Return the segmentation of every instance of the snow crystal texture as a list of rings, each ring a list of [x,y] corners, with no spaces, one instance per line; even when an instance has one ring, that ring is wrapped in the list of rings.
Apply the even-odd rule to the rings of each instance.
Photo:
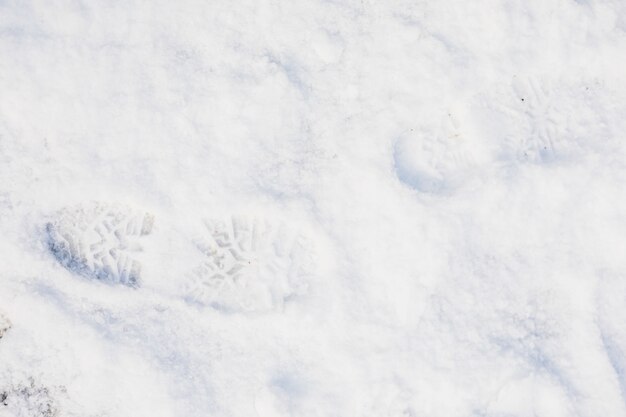
[[[626,2],[615,0],[435,0],[75,1],[0,1],[0,417],[288,417],[626,417],[626,201]]]

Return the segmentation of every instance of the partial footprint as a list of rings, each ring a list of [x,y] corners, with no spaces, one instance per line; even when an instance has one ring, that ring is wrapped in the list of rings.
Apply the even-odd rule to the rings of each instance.
[[[556,160],[564,145],[566,120],[566,116],[563,112],[563,108],[558,105],[558,93],[552,84],[533,78],[527,79],[515,79],[512,84],[512,89],[509,101],[505,101],[501,110],[505,112],[519,128],[518,132],[512,132],[505,140],[505,150],[510,156],[531,162],[544,163]]]
[[[125,206],[95,202],[74,207],[62,209],[46,227],[49,250],[62,265],[74,273],[112,283],[117,283],[133,287],[139,286],[141,275],[141,263],[132,257],[133,253],[141,251],[141,237],[150,234],[153,226],[154,217],[148,213],[131,209]]]
[[[12,327],[11,323],[8,318],[1,313],[0,314],[0,340],[4,336],[7,331]]]
[[[580,82],[570,83],[545,77],[514,77],[510,84],[504,85],[497,85],[491,93],[482,95],[475,109],[475,120],[479,120],[479,128],[486,137],[491,139],[497,158],[506,162],[541,164],[549,164],[583,156],[594,149],[591,145],[599,143],[597,139],[605,136],[602,111],[604,90],[598,84]]]
[[[464,134],[460,124],[455,115],[451,111],[442,117],[440,123],[436,126],[414,129],[401,135],[394,143],[393,158],[395,173],[399,180],[406,185],[420,192],[435,194],[444,193],[459,186],[470,177],[478,155],[479,147],[471,143],[469,135]]]
[[[196,245],[203,256],[203,261],[191,274],[186,290],[188,301],[230,312],[259,311],[268,311],[281,308],[287,300],[304,292],[307,286],[308,277],[313,271],[311,257],[313,248],[310,241],[295,230],[282,223],[259,218],[241,216],[228,218],[222,220],[210,219],[204,221],[204,236],[197,240]]]

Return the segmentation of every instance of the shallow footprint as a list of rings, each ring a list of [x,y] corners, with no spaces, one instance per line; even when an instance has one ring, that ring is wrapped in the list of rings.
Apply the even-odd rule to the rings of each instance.
[[[267,311],[280,309],[287,300],[306,291],[308,276],[312,274],[311,254],[313,249],[310,241],[297,231],[281,222],[270,221],[262,218],[238,216],[221,220],[211,219],[204,220],[204,235],[194,243],[203,256],[203,261],[191,273],[186,289],[186,299],[191,302],[229,312]]]
[[[141,271],[141,263],[132,257],[133,253],[141,251],[140,238],[151,233],[155,217],[149,213],[132,209],[122,205],[94,202],[60,210],[52,221],[46,225],[47,239],[49,250],[61,264],[69,270],[80,275],[112,283],[136,287],[140,285]]]
[[[610,108],[606,108],[605,101],[609,96],[603,87],[592,81],[578,80],[570,82],[548,76],[513,77],[510,83],[494,85],[492,90],[478,96],[473,109],[475,120],[479,121],[478,131],[493,144],[496,158],[504,163],[547,165],[578,159],[609,145],[610,141],[604,140],[599,148],[598,141],[589,139],[601,137],[608,139],[609,134],[605,130],[606,123],[604,119],[611,113]]]
[[[431,194],[444,194],[461,186],[470,178],[476,164],[476,156],[478,147],[464,131],[456,116],[450,111],[442,117],[440,123],[432,127],[424,127],[420,129],[413,129],[403,134],[394,141],[393,150],[393,161],[395,173],[400,182],[419,192]]]

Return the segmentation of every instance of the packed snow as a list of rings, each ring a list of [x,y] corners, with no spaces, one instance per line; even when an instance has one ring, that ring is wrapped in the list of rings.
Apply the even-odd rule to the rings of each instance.
[[[626,417],[626,2],[619,0],[321,0],[163,1],[0,0],[0,417],[281,417],[285,416],[424,417]]]

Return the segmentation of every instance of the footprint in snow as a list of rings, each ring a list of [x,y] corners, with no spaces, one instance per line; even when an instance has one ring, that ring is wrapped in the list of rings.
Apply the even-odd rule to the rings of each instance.
[[[574,158],[581,158],[593,151],[598,138],[610,136],[604,130],[605,107],[604,102],[606,92],[602,87],[592,83],[580,82],[568,82],[543,76],[515,76],[510,83],[494,86],[492,91],[479,95],[473,109],[482,136],[492,144],[497,160],[510,164],[550,165]]]
[[[279,310],[291,299],[306,292],[309,278],[315,271],[313,242],[294,228],[281,221],[251,216],[231,216],[222,219],[210,218],[203,221],[202,232],[194,242],[200,262],[187,276],[183,285],[184,297],[188,302],[205,307],[212,307],[225,312],[254,312]],[[151,234],[154,218],[150,213],[120,205],[104,203],[90,203],[60,210],[46,226],[48,248],[61,265],[79,275],[111,283],[135,287],[140,286],[142,265],[136,258],[145,243],[144,239]]]
[[[208,219],[204,221],[203,234],[195,243],[202,256],[202,261],[191,273],[186,286],[186,298],[190,302],[204,306],[210,306],[226,312],[238,312],[267,311],[280,309],[290,298],[303,293],[306,289],[308,276],[313,273],[312,250],[311,242],[296,230],[281,222],[254,217],[236,216],[223,219]]]
[[[96,202],[61,209],[46,226],[48,248],[61,265],[77,274],[115,284],[121,284],[132,287],[139,287],[141,278],[141,263],[132,256],[142,250],[141,243],[142,237],[151,234],[154,218],[150,213],[120,205]]]
[[[395,173],[400,182],[421,193],[439,195],[455,189],[463,184],[470,177],[475,165],[475,154],[477,148],[470,143],[470,138],[464,134],[456,117],[451,113],[447,113],[436,127],[425,127],[419,130],[413,129],[403,134],[395,140],[393,147],[393,161]]]

